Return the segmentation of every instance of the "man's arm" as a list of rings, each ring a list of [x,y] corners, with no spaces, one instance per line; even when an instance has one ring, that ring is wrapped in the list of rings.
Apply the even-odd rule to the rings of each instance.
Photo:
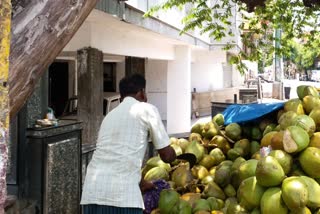
[[[176,154],[173,148],[169,145],[170,141],[169,137],[166,131],[164,126],[157,108],[154,106],[149,104],[147,105],[146,106],[146,111],[142,118],[149,126],[150,136],[151,134],[151,140],[154,146],[157,150],[160,156],[160,157],[164,162],[169,163],[173,162],[176,158]]]
[[[176,158],[176,154],[173,148],[170,145],[158,150],[160,157],[164,162],[169,163],[173,162]],[[143,177],[142,177],[139,185],[142,193],[143,193],[154,188],[155,188],[155,186],[152,182],[144,180]]]
[[[169,163],[173,162],[176,158],[176,154],[173,148],[169,145],[170,146],[167,146],[163,148],[158,150],[158,152],[160,156],[160,157],[164,162]]]

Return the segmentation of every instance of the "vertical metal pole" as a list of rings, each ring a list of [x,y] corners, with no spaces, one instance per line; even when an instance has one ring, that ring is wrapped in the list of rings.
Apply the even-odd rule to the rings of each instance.
[[[7,148],[9,128],[9,89],[8,85],[9,63],[10,39],[11,17],[11,0],[1,0],[0,3],[0,48],[0,110],[0,214],[4,214],[4,206],[6,198],[6,170],[8,158],[8,153]]]

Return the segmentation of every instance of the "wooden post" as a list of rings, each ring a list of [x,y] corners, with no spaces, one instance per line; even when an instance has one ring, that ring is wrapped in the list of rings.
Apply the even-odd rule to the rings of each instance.
[[[12,1],[12,25],[11,40],[10,63],[9,81],[10,89],[10,114],[11,118],[18,112],[31,94],[36,84],[47,68],[70,40],[92,10],[95,7],[97,0],[72,0],[68,1],[64,0],[40,0],[16,1]]]
[[[0,110],[0,214],[4,214],[4,208],[6,197],[6,169],[8,157],[7,146],[8,141],[9,125],[9,99],[8,86],[9,62],[10,40],[10,35],[11,11],[11,0],[1,0],[0,3],[0,48]]]

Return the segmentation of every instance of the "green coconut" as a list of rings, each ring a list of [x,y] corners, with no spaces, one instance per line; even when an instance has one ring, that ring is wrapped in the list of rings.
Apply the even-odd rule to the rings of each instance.
[[[211,150],[209,154],[211,156],[215,159],[215,165],[219,165],[220,163],[226,159],[226,158],[223,152],[220,148],[216,148],[212,150]]]
[[[179,199],[177,203],[175,204],[170,213],[171,214],[192,214],[192,208],[190,204],[182,199]]]
[[[170,137],[169,141],[170,139],[170,144],[177,144],[178,140],[178,139],[174,137]]]
[[[227,214],[246,214],[248,213],[246,209],[243,208],[240,204],[234,203],[230,203],[227,208],[226,213]]]
[[[214,136],[208,144],[208,146],[215,147],[216,147],[222,150],[223,153],[227,153],[227,152],[231,147],[229,143],[226,138],[220,135],[215,135],[217,136]]]
[[[209,173],[211,175],[215,176],[215,174],[217,166],[213,166],[215,167],[210,168]]]
[[[218,162],[215,158],[214,156],[208,154],[204,154],[204,155],[200,162],[199,161],[199,165],[203,166],[204,167],[208,170],[212,167],[218,164],[217,162]]]
[[[193,125],[191,129],[191,133],[197,133],[201,135],[202,131],[204,127],[204,123],[197,123]]]
[[[185,201],[189,203],[190,206],[193,207],[195,202],[201,198],[201,194],[199,193],[187,192],[189,193],[186,193],[182,195],[181,196],[180,198]]]
[[[242,139],[238,141],[234,144],[234,148],[236,149],[237,148],[242,148],[243,150],[243,156],[248,156],[250,153],[251,148],[250,145],[250,141],[247,139]]]
[[[177,141],[178,146],[179,145],[183,152],[184,153],[186,148],[190,143],[187,139],[181,138],[180,137]]]
[[[320,148],[320,132],[316,132],[311,136],[310,140],[309,147],[315,147]]]
[[[292,177],[285,178],[282,183],[281,187],[282,193],[282,198],[288,208],[292,211],[297,211],[301,210],[307,205],[308,201],[308,190],[307,186],[304,181],[304,180],[299,177],[295,176],[290,176]]]
[[[214,197],[218,199],[225,200],[226,197],[224,191],[220,188],[221,187],[214,182],[212,182],[205,185],[205,187],[202,193],[201,193],[203,198],[205,198]]]
[[[192,213],[195,213],[199,211],[209,211],[207,212],[211,211],[210,203],[206,200],[204,199],[200,199],[196,201],[192,210]]]
[[[305,95],[304,94],[304,89],[308,86],[306,85],[300,85],[296,88],[297,94],[300,100],[301,99],[302,100]]]
[[[305,176],[301,176],[301,180],[302,178],[305,183],[306,183],[308,191],[308,197],[307,206],[311,208],[316,208],[320,207],[320,187],[318,183],[312,178]]]
[[[238,189],[237,194],[239,204],[247,210],[250,211],[259,206],[260,205],[260,201],[262,197],[265,190],[265,188],[258,183],[256,178],[257,177],[253,176],[242,181]]]
[[[260,145],[258,141],[251,141],[250,146],[250,154],[251,156],[257,152],[260,151]]]
[[[250,214],[260,214],[261,212],[260,213],[260,208],[254,208],[251,212]]]
[[[263,118],[259,123],[259,129],[263,132],[267,126],[273,123],[273,121],[269,118]]]
[[[231,167],[231,182],[230,182],[233,186],[233,187],[237,189],[239,187],[241,180],[240,181],[239,169],[240,165],[244,162],[246,162],[246,161],[243,157],[239,157],[235,159]]]
[[[308,134],[305,130],[298,126],[288,126],[284,132],[283,139],[283,144],[284,150],[288,153],[294,153],[299,152],[306,148],[308,145],[310,141],[309,135]]]
[[[200,143],[202,140],[202,135],[198,133],[191,133],[189,136],[189,142],[193,142],[194,141]]]
[[[278,121],[279,125],[280,125],[280,129],[283,130],[292,125],[293,125],[294,118],[298,115],[296,112],[292,111],[288,111],[284,113],[280,116],[280,117]]]
[[[220,203],[219,202],[217,198],[213,197],[208,197],[210,198],[207,198],[208,203],[209,202],[211,210],[220,210],[222,208]]]
[[[224,125],[224,115],[220,113],[216,114],[212,119],[212,121],[216,123],[216,124],[220,126]]]
[[[244,162],[240,165],[238,170],[239,172],[240,181],[244,180],[245,179],[250,177],[255,176],[256,169],[258,162],[259,161],[255,159],[251,159]]]
[[[205,148],[196,141],[192,141],[186,148],[185,151],[185,153],[191,153],[195,155],[197,159],[197,163],[202,159],[205,153]]]
[[[316,108],[312,110],[309,115],[314,121],[316,125],[316,131],[320,131],[320,108]]]
[[[176,154],[176,156],[181,155],[183,152],[180,146],[176,144],[171,144],[170,146],[173,148]]]
[[[299,98],[293,98],[295,99],[291,99],[286,102],[285,101],[284,108],[285,112],[292,111],[299,115],[304,114],[305,114],[302,102]]]
[[[315,108],[320,107],[320,101],[319,97],[317,97],[310,95],[308,95],[304,97],[302,103],[306,114],[308,114]]]
[[[252,127],[251,132],[251,139],[254,140],[260,140],[262,138],[263,134],[261,130],[260,131],[259,127],[254,127],[256,126]]]
[[[239,124],[235,123],[232,123],[228,125],[225,128],[225,132],[226,136],[235,141],[239,140],[241,137],[242,132],[241,127]]]
[[[306,85],[301,85],[297,87],[297,92],[299,99],[301,99],[302,100],[305,96],[310,95],[317,97],[319,96],[319,92],[317,90],[314,86]]]
[[[153,156],[155,157],[151,157],[146,163],[146,166],[150,167],[150,169],[154,167],[161,167],[165,169],[169,172],[171,169],[171,168],[170,164],[163,162],[159,156]]]
[[[293,119],[293,125],[298,126],[304,129],[308,134],[310,138],[316,130],[316,125],[314,121],[310,116],[306,115],[299,115]]]
[[[154,167],[151,169],[145,174],[144,179],[148,181],[151,181],[160,179],[169,180],[169,174],[167,170],[161,167]]]
[[[284,109],[280,109],[279,111],[278,109],[277,116],[277,121],[279,121],[279,120],[283,113],[284,115],[285,111]]]
[[[264,157],[259,160],[258,161],[256,169],[256,178],[258,182],[258,184],[267,187],[271,187],[279,185],[285,177],[285,174],[283,168],[275,158],[271,156],[268,156]]]
[[[173,171],[171,176],[171,180],[174,182],[177,187],[184,187],[188,185],[193,179],[193,178],[192,174],[188,165],[181,165]]]
[[[216,123],[211,121],[211,122],[206,123],[202,131],[202,136],[208,139],[211,139],[219,133],[219,128]]]
[[[299,159],[299,162],[302,168],[307,175],[313,178],[320,178],[320,149],[315,147],[308,147],[303,151],[301,152],[298,159]]]
[[[260,206],[261,212],[267,214],[286,214],[288,213],[288,209],[284,203],[282,197],[281,198],[282,193],[281,188],[277,187],[270,187],[272,188],[268,188],[264,193],[261,199]]]
[[[227,210],[230,205],[233,204],[238,204],[237,198],[235,197],[230,197],[226,199],[224,205],[223,210],[221,210],[225,213],[229,212],[227,211],[229,210]]]
[[[226,196],[229,197],[235,197],[236,195],[236,190],[231,184],[227,184],[229,185],[225,186],[223,190]]]
[[[158,204],[158,206],[160,210],[161,214],[170,214],[173,208],[178,202],[180,199],[180,194],[174,190],[172,189],[165,189],[160,192],[160,194]]]
[[[268,133],[275,130],[275,129],[277,125],[278,124],[272,123],[268,125],[267,125],[263,131],[263,134],[262,135],[264,136]]]
[[[260,160],[262,156],[260,153],[260,151],[259,151],[255,153],[251,156],[251,160],[252,159]]]
[[[197,179],[201,179],[200,180],[209,175],[209,173],[206,167],[205,167],[201,165],[196,165],[192,167],[191,170],[192,176]]]
[[[274,135],[278,133],[278,131],[272,131],[264,135],[262,139],[261,140],[261,144],[260,142],[261,147],[266,147],[270,145],[271,143],[271,139],[272,139]]]
[[[241,164],[245,162],[246,162],[246,158],[245,160],[243,157],[240,157],[236,158],[233,162],[233,163],[231,167],[232,172],[237,171],[238,171]]]
[[[271,156],[275,158],[281,166],[283,170],[286,175],[290,172],[293,164],[293,159],[291,155],[282,150],[272,150],[269,154],[269,156]]]
[[[244,152],[243,148],[239,147],[237,148],[230,148],[232,149],[228,150],[227,155],[228,159],[232,160],[232,161],[239,157],[244,157]]]
[[[210,174],[201,179],[201,184],[205,184],[205,185],[209,183],[214,181],[215,176]]]
[[[283,141],[284,132],[285,131],[281,130],[279,131],[274,135],[273,136],[271,139],[271,143],[270,144],[273,150],[284,150]]]
[[[230,183],[231,179],[231,173],[232,161],[230,161],[231,163],[229,164],[229,161],[224,161],[217,166],[215,174],[215,180],[214,180],[219,186],[224,187],[228,184]]]

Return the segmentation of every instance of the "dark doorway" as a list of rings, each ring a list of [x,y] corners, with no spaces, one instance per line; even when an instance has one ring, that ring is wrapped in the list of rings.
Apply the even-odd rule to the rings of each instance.
[[[128,56],[127,56],[125,60],[125,72],[126,76],[127,76],[134,73],[138,73],[144,76],[145,76],[145,58],[132,57]]]
[[[49,70],[49,96],[48,101],[49,107],[51,107],[54,111],[55,116],[58,117],[62,115],[65,106],[66,106],[68,99],[69,95],[68,94],[68,76],[69,78],[68,69],[68,62],[62,62],[58,61],[60,62],[55,62],[50,65]]]
[[[116,90],[116,63],[105,63],[107,62],[103,63],[103,74],[104,82],[103,84],[104,92],[115,92]]]

